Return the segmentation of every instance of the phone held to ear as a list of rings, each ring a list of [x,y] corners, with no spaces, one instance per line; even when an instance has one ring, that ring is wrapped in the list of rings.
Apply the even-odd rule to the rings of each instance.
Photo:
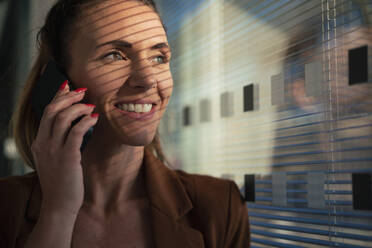
[[[55,95],[59,89],[60,85],[68,79],[70,90],[74,90],[76,89],[71,83],[68,77],[62,71],[54,61],[50,61],[47,65],[44,72],[35,86],[33,90],[32,97],[32,106],[34,111],[39,119],[40,121],[43,114],[45,108],[52,100]],[[88,142],[89,139],[93,131],[93,127],[91,127],[84,136],[82,144],[80,150],[83,151]],[[79,121],[83,118],[79,116],[79,118],[73,121],[71,126],[75,125]]]

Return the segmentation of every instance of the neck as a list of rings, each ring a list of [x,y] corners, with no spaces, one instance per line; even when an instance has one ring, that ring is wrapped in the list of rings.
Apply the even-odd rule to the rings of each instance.
[[[97,208],[105,212],[109,211],[118,210],[124,201],[125,202],[145,197],[146,194],[144,178],[144,173],[142,167],[144,152],[144,146],[131,146],[117,143],[103,139],[97,140],[97,136],[93,136],[82,154],[82,162],[84,179],[85,195],[84,204]]]

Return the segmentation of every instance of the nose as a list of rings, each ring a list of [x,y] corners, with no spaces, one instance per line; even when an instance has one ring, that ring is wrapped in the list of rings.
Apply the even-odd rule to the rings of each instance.
[[[145,88],[143,89],[155,88],[157,83],[157,79],[155,73],[154,74],[154,69],[151,64],[147,59],[142,59],[132,63],[132,69],[133,71],[131,76],[129,80],[129,86],[135,88]]]

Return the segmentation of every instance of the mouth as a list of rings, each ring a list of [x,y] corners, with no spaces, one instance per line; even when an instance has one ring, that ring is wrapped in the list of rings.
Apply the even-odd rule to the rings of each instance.
[[[156,111],[157,105],[155,102],[149,101],[139,100],[141,101],[121,102],[117,103],[114,105],[118,111],[133,119],[138,119],[136,120],[143,119],[151,119]]]

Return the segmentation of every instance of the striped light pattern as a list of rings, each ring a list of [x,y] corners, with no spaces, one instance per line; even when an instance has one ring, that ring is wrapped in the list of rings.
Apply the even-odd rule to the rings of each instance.
[[[252,247],[372,247],[372,211],[353,210],[352,183],[352,173],[372,173],[372,96],[371,68],[366,82],[349,85],[348,50],[367,45],[369,67],[371,67],[372,28],[372,1],[367,0],[206,0],[158,0],[173,52],[172,69],[175,84],[172,99],[161,129],[166,151],[174,166],[190,172],[232,178],[243,190],[245,174],[255,174],[255,201],[247,203],[252,231]],[[244,87],[250,83],[259,86],[253,111],[244,111]],[[221,106],[221,100],[227,91],[233,96],[232,115],[227,117],[220,114],[229,107]],[[186,106],[191,106],[194,123],[187,127],[182,126],[182,109]],[[203,122],[199,103],[207,98],[210,104],[210,122]],[[173,126],[172,130],[163,127]]]

